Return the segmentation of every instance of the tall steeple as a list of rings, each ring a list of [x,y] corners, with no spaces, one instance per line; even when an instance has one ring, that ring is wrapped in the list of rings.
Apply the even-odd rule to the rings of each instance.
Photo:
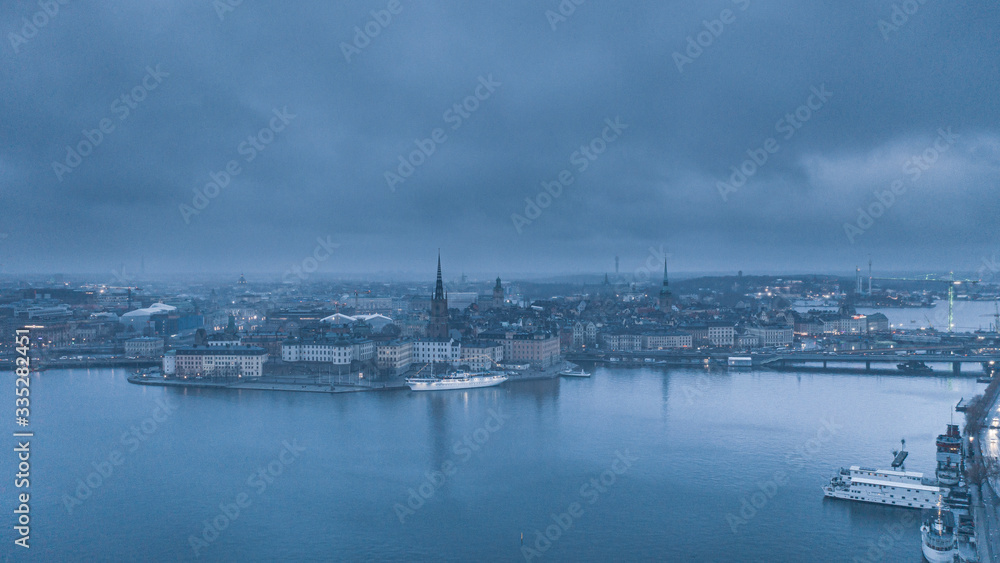
[[[449,333],[449,318],[447,296],[444,290],[441,263],[440,251],[439,249],[437,274],[435,290],[431,300],[430,313],[430,320],[427,329],[427,336],[432,339],[444,339],[448,337]]]
[[[445,299],[443,284],[440,250],[439,251],[437,269],[437,273],[436,284],[435,288],[434,299],[441,300]]]
[[[662,286],[659,293],[659,300],[658,298],[659,306],[661,311],[669,311],[672,304],[672,295],[669,288],[668,271],[668,266],[666,258],[664,261],[664,272]]]

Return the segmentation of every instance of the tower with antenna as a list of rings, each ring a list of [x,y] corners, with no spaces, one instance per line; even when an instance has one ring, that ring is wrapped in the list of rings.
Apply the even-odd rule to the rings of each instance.
[[[872,267],[873,263],[870,255],[869,260],[869,271],[868,282],[867,295],[870,296],[872,295]]]

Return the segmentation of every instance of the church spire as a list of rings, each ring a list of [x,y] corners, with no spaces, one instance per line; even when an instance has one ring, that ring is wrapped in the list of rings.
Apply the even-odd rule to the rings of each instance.
[[[665,258],[664,263],[664,272],[662,286],[659,293],[659,298],[658,300],[661,311],[669,311],[672,304],[672,295],[669,288],[668,273],[667,261]]]
[[[440,250],[439,250],[437,270],[437,274],[434,298],[435,299],[441,300],[445,298],[443,284]]]

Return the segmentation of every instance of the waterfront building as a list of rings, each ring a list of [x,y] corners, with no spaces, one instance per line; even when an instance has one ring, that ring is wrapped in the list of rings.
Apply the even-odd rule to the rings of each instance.
[[[377,353],[377,367],[381,370],[385,370],[392,374],[399,374],[404,372],[409,368],[413,361],[413,343],[406,341],[393,341],[389,342],[381,342],[376,345]]]
[[[693,338],[691,334],[680,332],[663,332],[661,333],[650,333],[643,335],[643,344],[642,346],[644,350],[658,350],[693,347]]]
[[[497,332],[480,333],[480,338],[498,341],[504,346],[503,353],[504,361],[515,363],[529,363],[536,367],[548,367],[559,361],[560,355],[560,343],[557,335],[542,331],[528,332],[503,331]]]
[[[461,359],[461,345],[452,339],[425,339],[412,342],[412,355],[414,363],[445,363],[456,364]]]
[[[282,346],[282,360],[286,362],[313,362],[328,363],[336,365],[350,365],[353,359],[353,348],[348,340],[320,338],[318,339],[295,339],[284,342]]]
[[[603,345],[607,349],[612,351],[631,352],[643,350],[643,336],[637,333],[624,331],[610,331],[602,334]]]
[[[881,313],[875,313],[867,316],[868,330],[869,333],[886,333],[890,331],[890,324],[887,316]]]
[[[869,331],[867,316],[861,315],[848,315],[836,314],[822,316],[820,320],[823,332],[827,334],[863,334]]]
[[[192,346],[179,348],[165,352],[163,362],[163,374],[181,377],[260,377],[267,357],[267,352],[262,348],[246,346]]]
[[[792,344],[794,339],[793,328],[788,326],[758,326],[747,328],[747,334],[756,338],[760,346],[787,346]]]
[[[125,355],[131,357],[145,358],[162,356],[164,352],[164,342],[163,338],[149,336],[151,337],[139,337],[126,340],[124,344]]]
[[[469,369],[473,371],[485,371],[494,368],[496,364],[504,361],[504,345],[498,342],[481,340],[479,341],[466,341],[461,343],[460,358],[460,364],[469,366]]]
[[[319,337],[320,338],[305,339],[299,338],[285,341],[282,345],[282,360],[286,362],[308,362],[327,363],[335,365],[349,365],[354,361],[364,362],[373,359],[375,355],[375,345],[373,341],[365,339],[329,338]]]

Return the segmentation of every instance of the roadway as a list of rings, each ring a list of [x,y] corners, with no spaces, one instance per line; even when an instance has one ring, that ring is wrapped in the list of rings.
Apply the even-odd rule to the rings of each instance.
[[[1000,498],[997,493],[1000,489],[1000,479],[994,476],[985,484],[981,487],[982,495],[982,504],[976,503],[977,541],[979,545],[980,555],[983,562],[1000,560]],[[1000,431],[989,428],[989,422],[995,417],[1000,417],[1000,396],[998,396],[986,418],[987,423],[977,436],[981,458],[984,462],[991,460],[996,463],[1000,463]]]

